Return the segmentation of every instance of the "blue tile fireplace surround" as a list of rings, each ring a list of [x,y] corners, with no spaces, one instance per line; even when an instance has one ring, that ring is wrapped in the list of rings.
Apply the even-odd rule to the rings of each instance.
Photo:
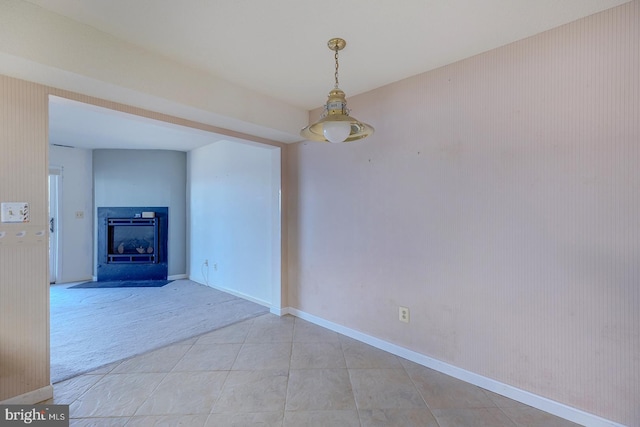
[[[168,272],[167,253],[168,218],[168,207],[98,207],[98,244],[97,281],[138,280],[166,280]]]

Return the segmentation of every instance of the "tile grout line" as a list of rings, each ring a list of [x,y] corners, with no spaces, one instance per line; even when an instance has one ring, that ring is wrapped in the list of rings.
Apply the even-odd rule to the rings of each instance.
[[[248,336],[255,322],[255,317],[251,319],[250,325],[243,339],[240,347],[230,367],[226,372],[228,372],[221,386],[219,395],[214,402],[212,402],[211,408],[210,408],[205,421],[205,426],[208,425],[209,420],[214,413],[213,411],[215,406],[218,402],[222,396],[224,391],[231,372],[241,352],[245,345]],[[221,343],[213,343],[217,345]],[[236,325],[240,323],[239,321]]]
[[[342,356],[344,360],[348,375],[352,396],[353,397],[359,424],[362,427],[362,422],[361,409],[358,404],[355,394],[355,389],[352,380],[352,370],[349,366],[345,354],[345,348],[344,350],[345,340],[341,338],[344,337],[342,334],[338,334],[338,340],[340,345]]]
[[[409,378],[411,382],[420,396],[425,405],[425,406],[438,426],[440,426],[440,423],[435,415],[432,409],[427,402],[423,394],[417,386],[412,376],[409,372],[405,364],[400,361],[400,364],[403,369]]]

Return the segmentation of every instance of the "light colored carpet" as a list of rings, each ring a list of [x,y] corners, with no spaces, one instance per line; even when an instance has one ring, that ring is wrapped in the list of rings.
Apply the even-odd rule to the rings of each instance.
[[[108,364],[220,328],[268,312],[268,308],[200,284],[187,280],[177,280],[163,287],[151,288],[67,289],[70,285],[51,285],[51,382],[55,383],[98,368]]]

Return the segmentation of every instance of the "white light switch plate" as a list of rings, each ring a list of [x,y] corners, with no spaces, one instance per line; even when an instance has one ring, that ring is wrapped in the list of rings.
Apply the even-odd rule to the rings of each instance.
[[[29,204],[24,202],[3,202],[0,206],[0,221],[4,223],[22,223],[30,221],[29,208]]]

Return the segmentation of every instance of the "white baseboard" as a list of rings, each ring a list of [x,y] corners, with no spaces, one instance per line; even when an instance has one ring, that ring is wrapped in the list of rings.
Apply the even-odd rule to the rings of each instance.
[[[282,310],[285,314],[291,314],[302,319],[368,344],[411,361],[509,398],[573,422],[590,427],[625,427],[622,425],[614,422],[549,399],[460,368],[383,340],[329,321],[294,308],[287,307]]]
[[[188,279],[196,283],[213,288],[218,290],[247,300],[266,307],[271,308],[271,304],[268,302],[234,290],[222,287],[209,283],[202,283],[189,276]]]
[[[53,398],[53,385],[49,385],[39,389],[17,396],[1,401],[0,400],[0,404],[9,405],[9,404],[26,405],[36,404],[52,398]]]
[[[283,316],[289,314],[290,314],[290,308],[288,307],[281,308],[277,307],[271,307],[270,310],[271,313],[276,315],[279,316]]]

